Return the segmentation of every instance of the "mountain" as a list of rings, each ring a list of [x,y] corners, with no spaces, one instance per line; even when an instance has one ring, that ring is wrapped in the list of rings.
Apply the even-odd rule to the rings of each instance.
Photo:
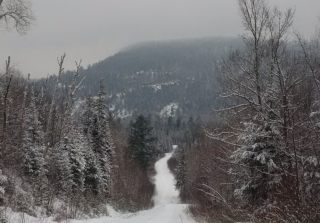
[[[218,87],[216,80],[217,74],[216,64],[233,50],[237,49],[241,44],[240,39],[230,38],[207,38],[203,39],[181,40],[158,42],[151,42],[139,44],[129,47],[106,59],[90,66],[81,73],[86,76],[83,84],[80,96],[95,95],[99,87],[100,80],[104,81],[110,100],[111,108],[117,116],[122,118],[129,117],[134,114],[158,114],[163,117],[174,116],[180,116],[184,117],[193,116],[208,116],[213,106],[216,102]],[[71,79],[70,74],[67,79]]]

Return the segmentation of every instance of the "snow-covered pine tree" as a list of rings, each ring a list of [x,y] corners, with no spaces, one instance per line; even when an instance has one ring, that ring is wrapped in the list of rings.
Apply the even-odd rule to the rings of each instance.
[[[88,139],[89,141],[91,137],[93,119],[94,117],[93,104],[93,98],[91,97],[87,97],[85,101],[83,112],[81,115],[81,122],[84,134]]]
[[[114,146],[112,137],[111,132],[110,125],[109,121],[110,121],[109,113],[109,109],[106,103],[107,103],[107,98],[103,83],[101,81],[100,83],[100,87],[96,104],[96,112],[99,123],[99,131],[105,147],[105,150],[110,161],[112,160],[113,150],[113,146]]]
[[[235,191],[236,195],[240,196],[242,200],[247,200],[250,204],[259,205],[264,205],[264,201],[272,200],[273,195],[277,192],[286,177],[286,172],[284,170],[290,169],[290,156],[286,153],[282,142],[281,133],[278,127],[268,122],[257,124],[259,123],[249,122],[244,124],[244,131],[239,137],[239,142],[242,146],[235,151],[231,157],[234,163],[239,166],[241,171],[235,171],[235,172],[239,187]]]
[[[32,178],[36,178],[44,175],[46,171],[45,169],[44,150],[43,139],[44,135],[41,124],[38,117],[39,116],[38,111],[36,107],[36,99],[34,95],[34,90],[32,89],[30,93],[30,101],[29,105],[25,108],[25,118],[23,138],[23,148],[22,152],[23,162],[23,168],[26,175]]]
[[[85,159],[84,154],[86,149],[89,147],[85,137],[78,127],[75,123],[72,116],[70,110],[65,116],[64,128],[62,133],[63,137],[60,141],[55,149],[56,163],[57,164],[58,176],[61,188],[67,193],[71,192],[75,194],[84,190],[84,179]]]
[[[54,168],[55,174],[56,188],[60,188],[58,192],[62,195],[67,195],[71,190],[71,186],[73,185],[72,176],[71,166],[69,158],[70,147],[70,143],[69,138],[65,135],[55,147],[53,156]]]
[[[36,99],[33,88],[32,88],[30,92],[30,101],[28,105],[24,110],[23,120],[24,120],[23,126],[22,143],[22,152],[21,156],[23,161],[23,169],[25,176],[27,176],[29,181],[32,185],[33,191],[33,195],[35,199],[35,205],[42,205],[44,201],[44,197],[47,190],[48,182],[47,175],[47,171],[48,173],[45,157],[45,152],[44,137],[45,135],[40,121],[39,120],[39,112],[36,106]],[[27,90],[25,90],[25,97],[27,97]]]
[[[84,135],[86,139],[88,145],[84,153],[85,164],[84,173],[84,189],[87,196],[90,194],[97,195],[101,192],[102,178],[102,173],[94,148],[93,127],[94,129],[94,121],[96,117],[94,109],[95,105],[94,101],[92,97],[87,97],[85,101],[84,110],[81,116],[81,123]]]
[[[68,134],[69,144],[69,158],[72,181],[72,188],[71,188],[74,193],[83,191],[84,187],[84,175],[85,163],[84,152],[88,147],[88,145],[84,137],[76,127],[75,129]]]
[[[85,193],[87,196],[91,194],[95,195],[95,196],[99,195],[101,191],[102,179],[102,175],[100,167],[95,154],[92,149],[88,147],[84,155],[85,160],[84,179],[84,189]]]
[[[89,147],[86,156],[86,188],[91,190],[95,193],[105,194],[105,196],[109,196],[111,185],[111,177],[112,157],[114,152],[109,120],[109,112],[108,107],[106,103],[106,95],[103,84],[101,81],[99,92],[97,97],[91,98],[87,98],[83,114],[81,119],[84,133],[89,143]]]
[[[93,117],[91,125],[91,142],[93,150],[94,151],[101,171],[102,177],[101,186],[102,192],[108,196],[109,191],[111,184],[111,172],[112,162],[113,146],[110,129],[109,122],[108,112],[108,108],[106,104],[106,93],[105,93],[103,84],[101,81],[98,96],[94,102],[93,113]]]

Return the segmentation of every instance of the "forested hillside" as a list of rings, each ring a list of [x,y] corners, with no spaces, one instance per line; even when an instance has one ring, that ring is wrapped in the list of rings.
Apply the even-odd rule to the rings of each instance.
[[[76,61],[74,70],[65,70],[67,54],[57,57],[57,72],[45,78],[36,79],[17,69],[13,58],[8,56],[0,69],[0,223],[67,222],[89,222],[189,223],[200,222],[227,223],[244,222],[267,223],[320,223],[320,29],[310,39],[293,31],[294,9],[281,10],[264,0],[238,0],[243,30],[242,38],[207,38],[143,43],[129,47],[102,61],[84,68],[81,61]],[[31,6],[27,0],[0,0],[0,24],[25,34],[33,20]]]
[[[97,92],[99,80],[101,80],[105,83],[111,108],[116,116],[124,118],[135,114],[154,115],[160,115],[166,118],[169,116],[181,116],[184,118],[191,116],[203,116],[207,117],[212,114],[212,106],[216,103],[218,94],[219,87],[216,81],[218,75],[217,68],[217,64],[232,50],[240,48],[241,44],[240,40],[235,38],[208,38],[204,39],[182,40],[159,42],[154,42],[139,44],[123,50],[111,57],[89,67],[81,73],[85,78],[78,96],[95,95]],[[62,77],[71,80],[72,75],[68,73]]]
[[[115,121],[109,112],[104,85],[100,81],[98,93],[94,96],[87,96],[80,105],[76,96],[80,88],[81,78],[79,74],[80,66],[73,72],[73,78],[71,84],[67,86],[60,78],[64,69],[65,54],[58,59],[58,68],[59,72],[55,83],[51,85],[52,89],[47,89],[36,81],[23,78],[18,71],[12,68],[10,56],[6,62],[5,72],[1,77],[2,102],[0,109],[2,115],[0,121],[1,125],[0,194],[0,211],[0,220],[5,222],[7,209],[34,216],[54,215],[56,220],[75,218],[86,215],[95,216],[108,214],[106,204],[112,204],[122,210],[137,210],[151,206],[152,202],[153,186],[149,180],[149,173],[152,169],[152,165],[159,153],[155,147],[152,152],[148,150],[154,143],[148,140],[148,147],[137,156],[133,156],[136,148],[132,146],[128,147],[131,142],[138,140],[140,147],[145,141],[134,135],[128,140],[128,132],[125,127]],[[153,137],[152,126],[147,122],[137,130],[149,129],[145,137]],[[145,160],[143,168],[138,165],[141,159]],[[135,173],[135,179],[130,178]],[[138,193],[143,190],[143,194]]]

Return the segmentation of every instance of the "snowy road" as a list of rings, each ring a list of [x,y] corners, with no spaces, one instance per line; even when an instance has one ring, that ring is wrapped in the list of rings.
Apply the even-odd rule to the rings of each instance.
[[[170,171],[168,167],[167,162],[173,154],[171,153],[167,153],[164,158],[160,159],[155,165],[156,173],[154,180],[156,188],[154,197],[155,207],[149,210],[141,211],[134,214],[116,215],[114,216],[88,220],[86,221],[72,221],[72,223],[196,223],[185,211],[188,205],[180,204],[179,201],[179,192],[175,188],[175,181],[174,177]]]
[[[175,180],[173,175],[170,171],[167,163],[173,153],[167,153],[164,158],[161,159],[155,164],[156,174],[154,178],[155,188],[155,194],[153,198],[155,204],[154,208],[131,214],[122,214],[118,213],[113,210],[109,210],[111,216],[85,220],[70,220],[69,223],[195,223],[195,221],[186,213],[187,205],[183,204],[180,204],[179,193],[175,188]],[[23,222],[28,223],[57,223],[51,219],[53,218],[36,218],[20,213],[13,213],[9,219],[9,223],[19,223]]]

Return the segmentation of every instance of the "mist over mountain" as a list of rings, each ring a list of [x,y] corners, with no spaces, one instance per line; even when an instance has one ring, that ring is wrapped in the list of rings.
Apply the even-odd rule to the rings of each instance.
[[[159,115],[163,117],[174,116],[180,116],[184,117],[193,116],[200,116],[204,117],[209,115],[213,105],[215,104],[218,90],[218,86],[216,82],[217,71],[216,67],[217,63],[230,53],[230,51],[237,49],[241,46],[240,40],[233,38],[206,38],[202,39],[180,40],[142,43],[129,47],[106,59],[90,66],[80,74],[86,76],[83,82],[80,96],[83,97],[96,94],[99,88],[99,82],[104,81],[109,98],[110,108],[115,115],[122,118],[129,117],[134,114],[152,114]],[[71,80],[72,72],[67,72],[63,78]]]
[[[0,0],[0,29],[2,44],[0,55],[0,155],[0,223],[68,222],[105,223],[209,223],[213,222],[230,223],[238,222],[273,223],[320,223],[320,28],[315,15],[320,3],[294,0],[252,0],[218,1],[207,0],[153,1],[146,0],[132,1],[95,0],[91,1],[72,0],[65,1]],[[29,34],[21,38],[14,38],[18,34]]]

